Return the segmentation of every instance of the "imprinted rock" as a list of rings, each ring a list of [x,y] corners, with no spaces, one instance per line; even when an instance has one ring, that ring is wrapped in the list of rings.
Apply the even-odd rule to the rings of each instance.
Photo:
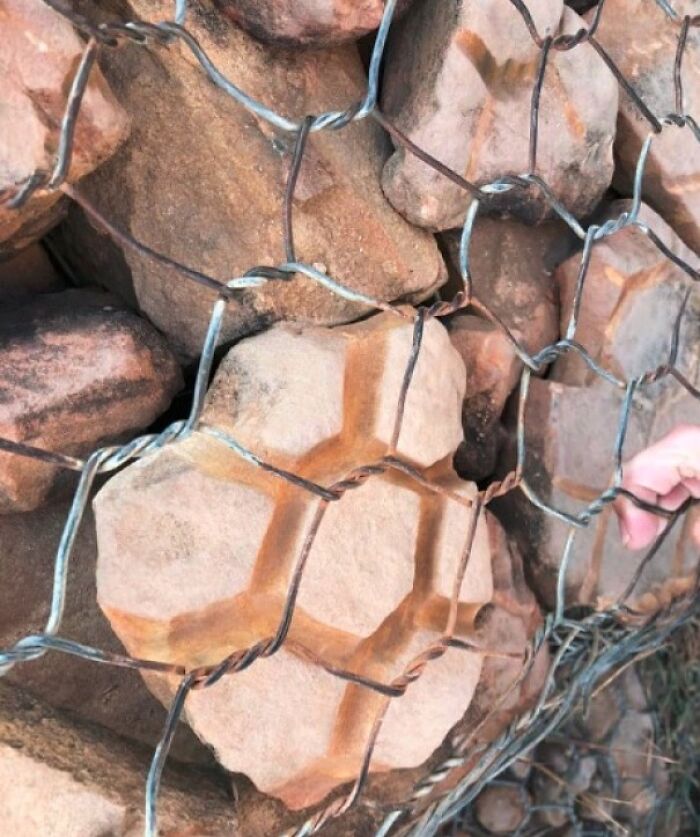
[[[284,192],[296,134],[272,128],[213,85],[185,46],[173,43],[166,48],[112,50],[105,53],[104,72],[127,109],[139,116],[121,153],[79,188],[111,221],[159,252],[224,282],[256,265],[276,265],[285,261],[282,220]],[[433,237],[408,225],[386,201],[379,182],[385,154],[385,138],[380,127],[369,118],[338,131],[315,132],[309,137],[293,201],[294,241],[298,260],[322,266],[329,276],[351,288],[379,299],[414,301],[428,297],[445,280],[445,268]],[[352,45],[321,51],[287,52],[262,46],[218,12],[208,15],[191,14],[187,25],[217,68],[241,89],[291,120],[347,106],[361,99],[367,83],[357,49]],[[186,359],[199,355],[216,295],[132,249],[121,250],[74,208],[63,230],[63,252],[79,274],[88,271],[113,290],[134,293],[140,307]],[[284,319],[321,324],[345,323],[368,311],[367,307],[339,296],[299,274],[291,281],[275,280],[261,288],[242,292],[229,302],[220,341],[228,342]],[[170,0],[131,0],[130,15],[156,22],[172,15]],[[107,245],[113,255],[103,258]]]
[[[604,370],[625,381],[663,366],[669,360],[675,323],[687,292],[691,292],[680,328],[676,365],[694,387],[700,382],[700,322],[698,298],[691,278],[659,250],[640,229],[629,227],[595,244],[585,277],[574,338]],[[554,508],[576,515],[613,483],[615,436],[623,413],[624,392],[592,371],[577,352],[571,351],[553,364],[549,380],[532,380],[525,415],[526,458],[525,478],[539,497]],[[622,546],[614,513],[608,506],[575,536],[569,561],[566,584],[567,603],[611,604],[625,592],[647,550],[629,551]],[[568,530],[566,523],[540,511],[518,491],[502,501],[506,516],[512,525],[544,600],[553,605],[558,567],[561,563]],[[628,459],[681,424],[700,421],[700,402],[668,375],[638,392],[633,402],[622,457]],[[690,510],[687,522],[680,521],[645,568],[628,603],[652,610],[689,588],[697,564],[697,550],[692,541],[690,520],[698,511]],[[580,253],[559,266],[556,276],[561,296],[561,330],[565,335],[573,308],[581,258]],[[642,205],[640,219],[655,231],[670,252],[696,268],[697,260],[659,217]],[[612,205],[611,218],[630,208],[628,201]]]
[[[660,5],[639,0],[615,0],[605,7],[595,36],[610,55],[628,82],[658,120],[678,113],[674,68],[683,17],[697,15],[697,5],[691,0],[681,0],[672,7],[677,16],[673,20]],[[643,198],[658,211],[694,252],[700,249],[700,201],[696,184],[700,174],[700,147],[691,127],[668,124],[654,137],[646,164],[643,185]],[[614,185],[622,194],[631,195],[636,167],[643,144],[653,128],[630,97],[620,94],[620,107],[615,144],[616,168]],[[681,66],[683,97],[682,114],[696,115],[700,106],[700,60],[697,55],[700,38],[697,28],[690,25]]]
[[[526,458],[524,476],[539,498],[556,509],[576,516],[612,484],[614,473],[614,443],[624,404],[624,394],[605,381],[584,387],[571,386],[553,381],[532,380],[525,415]],[[609,506],[577,533],[569,556],[565,586],[566,604],[591,604],[604,607],[614,603],[626,592],[649,549],[630,551],[623,547],[614,512]],[[550,607],[555,604],[557,579],[569,530],[567,523],[539,510],[518,490],[499,502],[501,518],[518,539],[538,593]],[[646,565],[627,602],[641,611],[652,611],[691,588],[697,567],[697,547],[691,538],[692,520],[697,511],[691,509]],[[624,450],[626,459],[666,435],[678,422],[700,422],[700,403],[678,386],[669,385],[656,399],[637,399],[632,406]]]
[[[102,441],[114,440],[147,427],[166,408],[181,385],[180,369],[164,341],[150,325],[124,309],[111,297],[101,292],[68,291],[57,294],[47,294],[3,307],[0,319],[0,436],[47,451],[80,456],[90,452]],[[59,467],[5,451],[0,454],[0,512],[33,510],[47,498],[59,475]]]
[[[14,193],[37,171],[51,172],[58,147],[61,122],[67,103],[70,86],[85,47],[71,23],[44,3],[19,0],[1,0],[0,5],[0,24],[3,34],[3,49],[0,58],[0,123],[3,140],[0,152],[0,192]],[[113,153],[129,132],[127,116],[112,94],[98,67],[93,66],[75,126],[73,148],[68,179],[73,182],[91,171]],[[0,205],[0,240],[5,250],[23,247],[38,237],[60,218],[59,192],[39,189],[19,211]]]
[[[221,364],[208,394],[200,428],[186,439],[132,465],[108,481],[95,500],[99,554],[97,577],[99,603],[128,651],[135,656],[193,666],[210,665],[276,634],[298,558],[306,556],[289,632],[282,650],[191,695],[184,717],[229,770],[246,772],[259,788],[297,809],[319,801],[334,787],[357,776],[367,738],[384,698],[375,692],[340,679],[331,673],[340,668],[387,683],[426,648],[435,646],[446,627],[458,569],[468,542],[476,488],[456,478],[450,461],[461,437],[460,416],[465,370],[444,329],[435,319],[426,322],[395,451],[442,489],[438,494],[402,470],[386,469],[327,506],[306,489],[240,456],[241,447],[273,466],[328,487],[391,452],[400,390],[414,335],[411,320],[388,313],[339,329],[279,327],[236,345]],[[429,757],[483,689],[480,673],[485,664],[478,652],[451,647],[388,712],[372,766],[374,772],[418,766]],[[469,559],[458,591],[457,630],[460,637],[478,633],[477,619],[484,605],[492,602],[514,621],[504,641],[523,642],[534,628],[527,601],[521,607],[512,574],[497,562],[511,563],[503,535],[482,515],[477,523]],[[163,676],[149,674],[147,683],[166,702],[177,684]],[[499,587],[492,585],[495,565]],[[272,750],[285,756],[269,759]]]
[[[148,754],[125,744],[122,740],[95,727],[81,726],[67,720],[25,693],[0,684],[0,784],[3,789],[0,799],[0,818],[7,833],[22,835],[51,835],[55,837],[96,837],[108,834],[117,837],[132,837],[144,829],[144,778],[148,769]],[[233,833],[235,826],[233,804],[218,785],[205,775],[191,769],[186,773],[174,770],[167,774],[159,795],[159,826],[164,834],[203,834],[219,837]]]
[[[325,46],[344,41],[356,39],[379,26],[384,8],[383,0],[315,0],[300,3],[292,0],[217,0],[217,4],[225,14],[257,38],[289,47],[310,46]],[[405,8],[410,0],[399,0],[395,17]]]
[[[496,464],[501,427],[500,418],[507,399],[517,382],[521,368],[521,363],[512,344],[501,329],[488,321],[472,315],[467,315],[453,318],[449,326],[451,341],[460,354],[465,364],[467,375],[467,387],[462,410],[464,437],[455,457],[455,466],[461,474],[475,480],[480,480],[492,473]]]
[[[668,361],[675,324],[686,293],[694,290],[694,283],[687,273],[659,250],[640,228],[631,226],[594,244],[583,283],[574,337],[598,364],[618,377],[626,380],[658,367]],[[681,328],[677,364],[691,379],[699,372],[700,306],[697,295],[693,293]],[[581,253],[569,258],[557,268],[555,275],[561,302],[561,334],[566,335],[578,287]],[[700,261],[680,240],[671,228],[652,210],[642,204],[640,218],[660,239],[669,252],[697,271]],[[557,360],[552,369],[552,377],[569,385],[587,385],[595,380],[596,374],[573,352]],[[632,201],[617,201],[610,206],[605,217],[615,218],[632,209]]]
[[[382,95],[382,109],[414,143],[475,184],[483,185],[506,175],[519,175],[528,172],[531,100],[541,54],[516,7],[510,3],[478,3],[471,0],[430,0],[414,5],[396,27],[387,59]],[[584,215],[592,210],[611,181],[613,170],[612,147],[618,103],[617,81],[590,44],[584,42],[569,51],[550,51],[540,101],[537,170],[557,197],[573,214]],[[462,224],[471,195],[400,147],[387,163],[383,176],[384,191],[393,205],[413,223],[432,229],[445,229]],[[585,23],[560,0],[548,0],[529,10],[542,37],[576,33]],[[533,223],[552,212],[540,190],[512,190],[484,202],[493,209],[505,210]]]

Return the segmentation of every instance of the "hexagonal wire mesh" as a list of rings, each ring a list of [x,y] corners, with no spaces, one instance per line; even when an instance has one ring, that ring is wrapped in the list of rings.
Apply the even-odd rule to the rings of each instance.
[[[700,26],[700,18],[680,17],[666,0],[656,0],[679,30],[674,69],[676,112],[659,117],[651,112],[594,36],[605,5],[601,0],[589,26],[571,35],[541,37],[524,0],[501,0],[514,4],[541,53],[532,93],[528,172],[477,187],[416,146],[380,113],[377,105],[379,72],[397,0],[387,0],[371,56],[365,97],[353,106],[296,121],[265,106],[224,77],[186,28],[187,0],[176,0],[173,19],[155,24],[137,21],[94,24],[60,0],[42,0],[72,23],[87,41],[66,101],[53,171],[39,171],[1,200],[11,208],[20,208],[37,189],[60,190],[78,203],[94,222],[124,248],[131,248],[212,291],[212,313],[199,364],[189,418],[175,422],[158,434],[142,435],[123,445],[97,449],[85,460],[0,438],[0,450],[78,471],[81,475],[56,554],[50,613],[43,633],[27,636],[0,654],[0,673],[50,652],[67,653],[96,663],[176,674],[180,679],[146,782],[145,832],[156,835],[158,789],[168,750],[189,692],[207,687],[277,652],[287,636],[307,559],[326,508],[376,475],[395,468],[434,491],[444,491],[395,454],[407,394],[421,346],[424,323],[469,307],[501,328],[524,365],[520,384],[517,429],[517,465],[509,475],[480,492],[472,506],[470,545],[480,512],[494,499],[517,489],[546,514],[555,516],[569,527],[558,578],[556,606],[534,638],[514,690],[525,678],[539,649],[547,643],[553,651],[550,670],[536,706],[517,719],[494,742],[475,753],[471,736],[450,741],[451,754],[415,787],[412,797],[386,815],[378,834],[429,834],[476,797],[485,784],[554,730],[605,676],[662,645],[674,628],[697,610],[697,587],[649,619],[620,619],[636,615],[626,603],[646,566],[658,549],[663,534],[642,560],[626,592],[613,607],[576,618],[566,608],[564,582],[575,536],[621,494],[641,507],[675,521],[688,512],[688,501],[674,514],[639,500],[621,487],[623,448],[633,397],[667,375],[697,399],[700,393],[676,366],[680,333],[689,291],[678,313],[666,364],[626,381],[604,368],[575,340],[580,304],[593,246],[629,227],[636,227],[670,260],[696,282],[700,274],[670,250],[639,217],[645,163],[654,137],[668,125],[680,126],[700,140],[700,128],[683,107],[682,66],[689,28]],[[209,435],[248,462],[310,492],[319,503],[289,584],[284,611],[275,634],[221,660],[219,664],[195,669],[109,653],[60,637],[70,554],[96,477],[180,441],[196,429]],[[92,67],[100,50],[117,48],[126,41],[143,46],[180,44],[192,53],[209,79],[223,92],[276,129],[296,136],[281,224],[287,261],[277,266],[255,266],[225,283],[156,252],[105,218],[78,190],[66,183],[76,121]],[[413,320],[413,346],[403,379],[389,455],[352,471],[334,485],[322,486],[264,461],[229,435],[199,422],[226,303],[242,289],[253,289],[272,281],[292,281],[299,273],[345,299]],[[309,133],[326,130],[337,131],[365,117],[376,120],[400,146],[464,190],[471,199],[462,232],[459,260],[464,288],[450,301],[440,301],[410,312],[358,292],[295,257],[292,200]],[[541,91],[550,52],[572,50],[585,43],[591,44],[648,123],[650,131],[638,158],[631,209],[604,223],[584,228],[555,197],[537,172],[538,124]],[[563,339],[530,356],[495,313],[472,293],[469,256],[472,230],[482,200],[490,194],[534,188],[583,243],[573,314]],[[625,394],[613,452],[614,483],[576,515],[548,506],[529,485],[525,428],[530,377],[566,353],[576,353],[599,378]],[[471,551],[467,545],[459,565],[447,624],[440,640],[424,650],[391,683],[380,683],[334,667],[329,673],[384,695],[384,706],[365,745],[363,764],[351,790],[287,833],[299,836],[315,833],[358,801],[369,772],[373,748],[390,700],[399,699],[429,664],[454,644],[457,598]],[[474,766],[456,782],[442,784],[467,763]]]

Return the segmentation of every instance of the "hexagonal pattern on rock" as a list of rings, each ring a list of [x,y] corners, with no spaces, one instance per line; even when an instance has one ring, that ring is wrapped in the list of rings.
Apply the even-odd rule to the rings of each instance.
[[[421,469],[435,490],[405,471],[385,467],[323,507],[318,496],[269,471],[250,464],[207,431],[216,427],[272,464],[328,487],[391,453],[398,403],[414,335],[412,318],[386,314],[335,330],[278,328],[237,344],[220,365],[207,398],[200,430],[114,475],[96,497],[99,602],[132,655],[194,667],[212,664],[275,635],[298,560],[307,555],[285,643],[278,652],[189,695],[185,708],[187,721],[229,770],[246,772],[260,789],[296,808],[311,804],[356,773],[381,695],[328,673],[326,666],[385,681],[397,676],[408,661],[441,637],[472,520],[476,488],[453,473],[450,460],[461,438],[461,407],[466,377],[463,363],[442,325],[433,319],[425,323],[421,350],[407,394],[396,453]],[[479,682],[481,656],[449,649],[389,712],[372,770],[414,766],[426,760],[464,713]],[[482,514],[459,594],[458,633],[471,635],[477,611],[493,597],[492,556],[501,548],[492,546]],[[172,698],[175,683],[164,675],[148,673],[147,684],[164,703]]]
[[[102,607],[108,612],[113,609],[141,618],[167,620],[205,608],[225,598],[232,598],[247,587],[257,551],[267,529],[273,510],[273,500],[258,488],[243,482],[245,467],[238,469],[239,482],[208,473],[187,455],[196,456],[200,440],[195,437],[135,464],[107,484],[95,499],[98,548],[101,557],[97,569],[98,594]],[[219,453],[222,459],[230,458],[235,468],[241,461],[223,448]]]
[[[189,697],[186,706],[187,717],[194,730],[206,741],[212,742],[220,762],[230,770],[245,773],[259,786],[272,792],[324,754],[335,723],[338,706],[344,690],[344,682],[314,665],[300,659],[283,648],[270,658],[261,658],[248,668],[229,677],[224,677],[210,688],[193,692]]]

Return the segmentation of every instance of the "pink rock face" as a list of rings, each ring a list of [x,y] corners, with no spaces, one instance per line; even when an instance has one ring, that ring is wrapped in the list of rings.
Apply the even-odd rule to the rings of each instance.
[[[0,5],[0,27],[3,33],[3,49],[0,58],[0,123],[3,139],[0,151],[0,191],[14,189],[38,170],[52,171],[59,138],[60,126],[67,100],[68,91],[84,48],[83,42],[67,20],[43,3],[20,0],[1,0]],[[112,95],[99,69],[94,66],[76,125],[73,153],[68,177],[72,182],[91,171],[114,152],[128,134],[127,116]],[[60,193],[40,189],[19,212],[0,206],[0,241],[12,240],[9,246],[22,246],[41,234],[56,218],[55,206]]]
[[[614,0],[604,8],[596,38],[608,52],[632,87],[658,119],[678,113],[674,80],[674,65],[683,17],[697,15],[697,4],[689,0],[682,0],[672,5],[678,20],[672,20],[658,4],[634,0]],[[645,170],[643,185],[644,199],[659,212],[693,251],[700,250],[700,201],[697,184],[700,173],[700,147],[690,127],[665,125],[661,133],[654,137]],[[615,186],[622,194],[631,195],[636,166],[643,143],[653,128],[628,96],[621,94],[615,149],[616,160]],[[700,106],[700,35],[695,27],[690,26],[682,62],[683,113],[696,117]]]
[[[216,0],[218,6],[233,20],[260,40],[291,47],[310,46],[324,46],[361,37],[379,26],[384,8],[384,0],[290,0]],[[410,0],[399,0],[397,13],[407,6]]]
[[[105,51],[102,68],[128,111],[139,114],[123,152],[80,184],[80,190],[112,221],[155,249],[224,282],[254,266],[285,262],[282,222],[284,194],[295,134],[272,129],[211,84],[189,51],[175,44],[172,49]],[[320,131],[310,135],[293,202],[294,241],[298,260],[322,265],[330,276],[349,287],[379,299],[415,302],[429,297],[447,277],[434,237],[411,226],[392,208],[382,193],[380,180],[387,142],[382,128],[368,118],[341,131]],[[192,13],[186,25],[219,70],[244,91],[291,120],[351,105],[363,97],[367,79],[355,46],[295,52],[264,48],[219,12],[209,16]],[[173,270],[135,252],[112,247],[111,259],[104,256],[110,240],[87,221],[82,211],[73,210],[63,231],[64,253],[80,276],[85,272],[118,293],[129,287],[139,306],[181,355],[190,361],[200,354],[215,297],[211,290],[173,276]],[[344,323],[371,312],[367,307],[343,298],[300,274],[291,281],[276,281],[240,294],[228,304],[220,339],[225,344],[282,320],[325,325]],[[172,0],[129,0],[132,17],[152,22],[171,18]],[[187,131],[172,131],[176,124],[188,124]],[[236,165],[225,165],[234,148]]]
[[[480,186],[507,174],[518,175],[528,172],[531,99],[540,53],[513,3],[478,3],[473,0],[430,0],[414,5],[397,27],[387,59],[381,104],[386,113],[413,142],[464,177]],[[550,51],[540,102],[537,172],[569,210],[583,216],[593,208],[611,181],[613,170],[612,149],[618,101],[617,81],[587,42],[567,51]],[[471,197],[456,185],[400,148],[389,160],[383,172],[383,190],[393,205],[415,225],[442,230],[462,224]],[[574,34],[585,24],[562,0],[534,3],[531,12],[541,35]],[[530,223],[552,212],[537,189],[511,191],[488,201],[490,207],[517,215]]]
[[[4,685],[0,689],[0,783],[4,791],[0,795],[0,818],[7,833],[22,835],[51,835],[55,837],[97,837],[101,835],[127,837],[143,832],[143,785],[148,766],[142,749],[132,748],[121,739],[95,726],[83,727],[58,714],[29,695]],[[204,774],[191,769],[187,773],[171,768],[165,778],[159,797],[159,829],[164,835],[193,834],[220,837],[231,834],[236,826],[231,803],[220,787]]]
[[[83,291],[68,291],[58,294],[48,294],[2,308],[0,324],[0,436],[49,451],[71,455],[85,455],[100,443],[145,428],[166,408],[181,385],[180,369],[163,340],[146,322],[118,307],[114,299],[106,294]],[[8,453],[0,453],[0,512],[32,510],[42,503],[54,485],[60,470],[37,460]]]
[[[222,362],[209,391],[200,429],[184,440],[130,466],[111,479],[94,499],[98,542],[97,599],[130,654],[192,666],[213,664],[276,633],[294,567],[320,507],[318,497],[270,472],[251,465],[210,434],[224,433],[270,463],[328,486],[389,453],[402,378],[414,335],[411,320],[387,314],[334,330],[280,327],[237,344]],[[356,776],[369,732],[384,703],[380,694],[335,677],[323,667],[341,668],[387,683],[416,656],[438,641],[446,626],[458,571],[467,544],[475,487],[454,475],[449,462],[461,438],[460,413],[465,381],[464,367],[441,324],[429,319],[408,396],[396,451],[447,492],[437,493],[393,468],[373,477],[324,509],[309,551],[287,640],[278,653],[191,695],[184,710],[189,723],[228,769],[247,773],[259,788],[298,809],[320,800],[332,788]],[[465,713],[480,682],[482,655],[452,647],[388,712],[372,766],[373,772],[420,765]],[[480,608],[494,598],[492,559],[507,546],[491,534],[482,515],[457,598],[457,633],[470,637]],[[167,702],[175,684],[161,675],[146,680],[157,696]]]

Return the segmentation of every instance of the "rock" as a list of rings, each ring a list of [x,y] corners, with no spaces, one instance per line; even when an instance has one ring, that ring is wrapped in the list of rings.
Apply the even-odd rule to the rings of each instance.
[[[79,189],[115,224],[158,251],[225,282],[259,264],[274,265],[285,261],[282,228],[283,197],[295,136],[272,129],[211,84],[186,47],[175,44],[165,48],[112,50],[105,54],[104,71],[126,108],[139,116],[123,151]],[[428,297],[445,280],[445,269],[433,237],[408,225],[386,202],[379,183],[386,142],[381,128],[368,119],[339,131],[316,132],[309,138],[293,206],[294,239],[299,260],[322,264],[329,275],[351,288],[384,300],[416,301]],[[199,15],[192,12],[187,25],[219,70],[252,96],[292,119],[348,105],[362,98],[367,81],[355,46],[315,52],[286,52],[263,47],[221,15]],[[86,271],[120,293],[133,286],[140,308],[188,361],[200,353],[216,294],[146,257],[126,249],[118,259],[103,259],[106,237],[88,224],[82,212],[76,210],[67,220],[62,249],[78,274]],[[220,342],[230,342],[279,320],[292,319],[306,323],[337,324],[358,318],[368,307],[345,300],[302,275],[290,281],[274,280],[260,289],[241,292],[229,303]],[[132,0],[132,15],[145,20],[160,20],[172,16],[171,0]],[[231,149],[235,149],[236,165],[229,165]]]
[[[74,28],[66,19],[43,3],[27,3],[22,0],[1,0],[0,12],[4,46],[0,60],[0,100],[2,104],[2,146],[0,160],[0,192],[12,193],[37,171],[52,171],[69,89],[85,46]],[[128,134],[128,121],[126,115],[112,94],[98,67],[93,66],[76,125],[72,159],[67,179],[73,182],[91,171],[112,154]],[[60,218],[59,192],[40,188],[19,211],[0,204],[0,238],[4,250],[20,249],[36,239]]]
[[[491,833],[498,834],[513,834],[522,824],[528,815],[529,808],[531,803],[526,792],[516,785],[500,784],[490,786],[480,793],[474,803],[476,816],[480,824]]]
[[[382,92],[382,110],[415,144],[473,183],[481,186],[508,174],[519,175],[528,172],[531,97],[541,55],[515,5],[508,3],[477,4],[469,0],[432,0],[414,5],[396,27],[387,59]],[[613,170],[612,147],[618,103],[617,82],[589,43],[582,43],[570,51],[550,51],[540,102],[537,163],[536,170],[571,213],[584,216],[592,210],[611,181]],[[433,230],[461,226],[472,196],[400,147],[386,164],[382,180],[385,193],[394,206],[413,223]],[[513,190],[483,201],[492,210],[507,211],[531,223],[552,214],[539,189]],[[548,0],[530,11],[541,35],[574,34],[585,23],[560,0]]]
[[[20,252],[7,254],[5,259],[0,254],[0,303],[3,304],[11,300],[36,294],[56,292],[65,289],[65,283],[53,266],[44,248],[36,242]]]
[[[677,113],[674,79],[674,65],[683,16],[697,14],[696,4],[687,0],[676,3],[673,8],[679,18],[672,20],[659,5],[646,3],[641,0],[613,0],[602,14],[596,37],[614,61],[631,86],[658,119]],[[691,128],[672,125],[664,125],[662,133],[654,137],[645,170],[643,185],[644,199],[660,213],[694,252],[700,250],[700,199],[695,185],[700,173],[700,148]],[[629,96],[621,93],[615,148],[617,164],[614,185],[623,195],[631,195],[635,170],[643,142],[653,129]],[[697,48],[700,43],[700,34],[690,26],[682,63],[683,113],[695,115],[700,107],[700,61]]]
[[[480,480],[493,473],[496,464],[500,437],[500,418],[507,399],[519,379],[521,364],[511,343],[500,328],[489,322],[473,315],[454,317],[449,326],[451,342],[463,359],[467,372],[467,386],[462,412],[464,439],[455,455],[455,466],[459,473],[474,480]]]
[[[215,0],[223,12],[258,39],[290,47],[309,46],[327,46],[344,41],[356,39],[378,27],[381,21],[384,5],[383,0],[317,0],[301,4],[290,0]],[[409,0],[399,0],[394,19],[408,4]]]
[[[69,712],[83,720],[98,724],[151,749],[155,747],[165,723],[165,710],[149,693],[137,671],[89,662],[76,656],[50,652],[38,660],[13,666],[3,678],[59,710]],[[56,549],[70,509],[70,501],[47,504],[35,512],[0,515],[0,624],[0,651],[6,650],[23,637],[43,631],[49,612]],[[72,552],[69,569],[66,602],[60,635],[108,652],[123,653],[123,649],[98,606],[95,586],[96,542],[92,510],[88,506]],[[214,760],[186,726],[180,725],[171,752],[178,760],[208,765]]]
[[[599,365],[624,381],[668,363],[674,326],[686,292],[695,288],[691,279],[659,251],[639,229],[628,228],[595,244],[586,276],[575,338]],[[557,509],[576,515],[611,484],[614,474],[614,444],[624,402],[624,392],[591,371],[578,354],[570,352],[552,365],[549,381],[532,380],[525,416],[526,442],[525,478],[540,498]],[[609,506],[575,537],[567,573],[567,603],[610,605],[625,591],[647,550],[629,551],[622,546],[614,513]],[[556,578],[568,532],[567,524],[539,511],[521,492],[515,492],[498,503],[519,542],[542,597],[551,606],[554,602]],[[639,392],[634,401],[623,451],[625,460],[664,436],[679,423],[700,421],[700,403],[669,375]],[[645,569],[628,604],[643,610],[653,610],[691,586],[698,559],[690,535],[690,520],[698,510],[690,510],[687,523],[681,520]],[[698,296],[693,292],[682,322],[676,365],[696,387],[700,382],[700,312]],[[561,299],[561,331],[565,335],[572,308],[581,255],[566,260],[556,271]],[[674,254],[696,266],[697,260],[652,210],[642,206],[641,217]],[[629,209],[629,201],[612,205],[610,217]],[[503,461],[513,462],[512,441],[510,454]]]
[[[360,323],[337,329],[279,327],[237,344],[224,359],[210,387],[200,429],[186,439],[132,465],[110,479],[95,500],[99,554],[97,577],[99,603],[130,654],[188,666],[211,665],[276,633],[294,567],[319,505],[310,492],[251,464],[210,434],[223,432],[267,462],[328,487],[389,452],[398,397],[414,333],[410,320],[385,313]],[[448,497],[431,491],[401,471],[387,470],[328,505],[309,553],[286,643],[279,652],[192,695],[185,707],[185,718],[228,769],[247,773],[259,789],[297,809],[317,802],[336,786],[357,776],[368,734],[385,701],[377,693],[334,677],[324,665],[389,682],[419,653],[436,644],[445,629],[457,568],[465,546],[475,488],[452,473],[450,461],[462,435],[459,418],[465,378],[463,364],[440,323],[428,320],[407,399],[397,452],[450,492]],[[373,773],[417,766],[426,760],[463,716],[474,694],[483,692],[479,673],[492,660],[470,650],[451,648],[388,711],[372,765]],[[474,623],[484,604],[492,602],[527,640],[534,601],[515,587],[508,548],[500,529],[484,517],[479,523],[459,596],[457,634],[490,644],[497,628],[489,616],[482,628]],[[163,701],[171,697],[174,684],[162,676],[148,676],[148,684]],[[504,642],[521,642],[511,624]],[[523,660],[504,658],[513,668]],[[270,760],[272,749],[285,755]]]
[[[562,222],[547,222],[533,228],[515,221],[500,219],[478,218],[473,229],[470,250],[470,264],[474,296],[497,316],[532,355],[559,338],[558,322],[559,318],[557,295],[553,274],[555,266],[572,254],[576,239]],[[463,286],[459,274],[459,247],[460,231],[448,231],[440,236],[447,258],[450,275],[448,295],[456,293]]]
[[[532,379],[525,416],[526,440],[525,476],[532,489],[545,502],[557,509],[576,515],[610,485],[614,471],[614,445],[625,394],[602,380],[586,387],[570,386],[557,382]],[[566,580],[566,605],[587,604],[605,607],[617,601],[626,590],[648,549],[629,551],[622,546],[614,513],[609,506],[576,535],[569,559]],[[538,594],[550,608],[555,604],[557,576],[570,526],[538,509],[517,490],[496,503],[499,515],[520,545]],[[653,611],[692,587],[697,567],[697,548],[691,540],[692,519],[698,510],[692,510],[675,527],[644,570],[627,603],[640,611]],[[627,459],[663,436],[680,421],[700,422],[700,403],[678,387],[669,386],[658,399],[638,399],[633,405],[623,453]]]
[[[597,363],[621,379],[627,380],[654,369],[668,360],[674,327],[685,294],[694,287],[694,283],[683,270],[666,257],[638,227],[629,227],[594,244],[584,283],[575,338],[589,353]],[[690,378],[699,373],[700,303],[694,293],[682,324],[678,361],[679,368],[686,371]],[[581,259],[578,253],[562,263],[554,273],[561,299],[561,333],[566,334],[573,307]],[[700,268],[700,260],[679,239],[663,220],[646,206],[642,206],[640,217],[661,239],[671,252],[695,269]],[[571,385],[588,385],[598,376],[576,355],[571,353],[557,360],[552,369],[552,378]],[[619,201],[612,204],[606,217],[614,218],[631,209],[631,201]]]
[[[78,725],[62,717],[27,694],[2,684],[0,688],[0,783],[4,791],[0,797],[0,817],[7,832],[22,835],[51,835],[55,837],[95,837],[108,834],[117,837],[133,837],[143,831],[144,787],[148,764],[147,755],[96,727]],[[205,834],[217,837],[232,833],[235,821],[233,804],[221,787],[204,774],[191,769],[187,772],[170,770],[166,775],[159,797],[159,826],[163,834]]]
[[[145,322],[117,305],[115,300],[102,292],[68,291],[58,294],[48,294],[3,307],[0,316],[0,437],[54,452],[80,456],[89,453],[102,441],[113,440],[146,427],[165,409],[182,383],[179,368],[162,338]],[[59,475],[58,467],[12,453],[0,453],[0,512],[32,510],[47,498]]]

